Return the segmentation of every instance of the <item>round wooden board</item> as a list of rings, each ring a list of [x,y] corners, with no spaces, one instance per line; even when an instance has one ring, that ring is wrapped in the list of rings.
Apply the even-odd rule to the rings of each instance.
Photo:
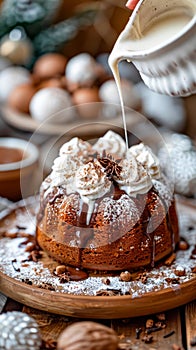
[[[132,295],[108,296],[99,296],[75,295],[53,291],[26,284],[1,272],[0,273],[0,291],[6,295],[24,304],[34,308],[57,314],[81,318],[98,319],[108,319],[134,317],[156,313],[175,308],[191,301],[195,299],[196,281],[196,276],[187,281],[176,286],[170,287],[154,292],[150,292],[146,293],[141,296],[132,298]],[[195,215],[196,210],[194,206],[187,206],[186,202],[179,205],[183,212],[189,211],[191,215]],[[0,218],[0,224],[6,218],[23,204],[15,205],[10,211],[6,211]]]
[[[109,319],[133,317],[157,313],[178,307],[195,299],[196,282],[196,278],[183,284],[180,289],[169,288],[161,291],[148,293],[138,298],[133,298],[130,296],[114,296],[110,297],[98,296],[78,296],[54,292],[30,286],[24,283],[20,282],[0,273],[0,290],[6,295],[21,303],[37,309],[57,314],[81,318],[98,319]]]

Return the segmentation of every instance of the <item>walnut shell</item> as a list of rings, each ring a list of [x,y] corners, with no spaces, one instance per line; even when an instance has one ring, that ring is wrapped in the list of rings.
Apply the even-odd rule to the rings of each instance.
[[[57,345],[57,350],[79,350],[83,349],[88,350],[116,350],[118,347],[119,340],[117,335],[114,330],[101,324],[89,321],[84,321],[82,322],[75,323],[69,326],[63,331],[59,337]]]

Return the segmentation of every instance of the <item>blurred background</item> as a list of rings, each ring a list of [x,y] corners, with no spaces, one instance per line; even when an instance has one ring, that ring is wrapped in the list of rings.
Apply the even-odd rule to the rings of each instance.
[[[33,142],[39,148],[41,160],[45,159],[47,150],[54,144],[54,137],[64,132],[67,138],[76,134],[85,138],[100,136],[105,131],[104,127],[94,128],[92,134],[92,127],[87,125],[94,121],[102,122],[106,121],[118,126],[122,126],[121,114],[119,108],[108,108],[108,104],[114,104],[119,103],[110,69],[107,63],[108,56],[118,36],[124,27],[131,13],[125,6],[126,1],[119,0],[86,1],[40,0],[5,0],[0,2],[0,137],[13,137]],[[171,135],[174,133],[187,135],[194,145],[196,134],[196,95],[183,98],[173,98],[152,92],[144,86],[137,71],[133,65],[123,62],[120,66],[125,104],[129,109],[141,113],[162,133]],[[143,120],[138,127],[142,136],[152,144],[156,143]],[[137,114],[130,112],[127,119],[129,129],[138,122]],[[44,174],[48,174],[53,158],[57,155],[52,153],[44,163]],[[68,111],[63,122],[60,113],[62,109]],[[81,107],[85,103],[89,104],[88,110]],[[77,126],[85,122],[85,129]],[[50,113],[55,114],[55,118],[50,119]],[[89,74],[86,79],[85,75],[86,70]],[[54,102],[50,103],[51,97]]]

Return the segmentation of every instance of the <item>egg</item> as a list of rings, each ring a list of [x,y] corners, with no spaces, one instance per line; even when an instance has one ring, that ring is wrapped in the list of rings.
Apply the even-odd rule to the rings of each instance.
[[[42,80],[52,78],[59,76],[64,75],[65,69],[67,63],[67,59],[64,55],[57,53],[49,53],[43,55],[38,58],[34,65],[33,69],[33,73],[42,79]]]
[[[37,89],[41,89],[47,87],[52,87],[63,88],[61,89],[65,88],[65,83],[63,79],[61,78],[50,78],[52,79],[48,79],[41,82],[37,87]]]
[[[68,93],[64,90],[60,88],[54,87],[48,87],[39,90],[35,94],[31,100],[29,108],[30,109],[30,113],[33,119],[37,120],[39,122],[45,122],[55,124],[62,123],[73,120],[75,116],[75,111],[72,105],[71,99]]]
[[[80,117],[83,119],[93,119],[98,117],[100,112],[101,106],[100,102],[101,102],[99,95],[99,91],[98,88],[94,87],[92,88],[81,88],[75,91],[72,98],[74,104],[75,104]]]
[[[104,116],[108,118],[115,117],[115,116],[120,114],[121,112],[120,100],[118,91],[117,86],[114,80],[112,79],[111,79],[102,84],[99,91],[100,97],[103,102],[104,102],[103,115]],[[123,79],[121,82],[121,87],[124,105],[127,109],[127,107],[135,110],[141,111],[141,100],[139,96],[136,91],[134,86],[130,81]]]
[[[82,53],[75,56],[68,61],[65,72],[65,75],[68,83],[68,87],[69,87],[69,85],[72,90],[75,85],[77,89],[78,86],[90,86],[95,82],[98,77],[99,73],[98,65],[94,58],[89,54],[87,53]]]
[[[23,113],[29,114],[29,105],[32,98],[36,91],[35,87],[30,83],[26,83],[18,86],[12,91],[8,98],[8,102],[9,106]]]
[[[16,66],[10,66],[12,67],[7,67],[7,68],[0,72],[0,101],[2,102],[6,102],[9,96],[14,89],[18,86],[24,83],[30,83],[31,79],[31,76],[28,70],[22,67]]]

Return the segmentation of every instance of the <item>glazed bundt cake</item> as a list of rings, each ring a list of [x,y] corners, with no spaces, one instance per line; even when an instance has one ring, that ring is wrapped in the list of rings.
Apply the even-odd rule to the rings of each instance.
[[[174,200],[171,187],[167,180],[160,172],[158,160],[153,154],[149,148],[142,143],[131,147],[127,151],[125,143],[121,136],[111,131],[109,131],[92,146],[87,142],[74,138],[62,146],[59,153],[59,157],[55,159],[51,174],[43,181],[40,191],[40,207],[37,219],[37,239],[39,246],[58,262],[80,268],[84,268],[92,270],[111,270],[137,269],[146,266],[152,266],[173,251],[178,240],[178,224]]]

